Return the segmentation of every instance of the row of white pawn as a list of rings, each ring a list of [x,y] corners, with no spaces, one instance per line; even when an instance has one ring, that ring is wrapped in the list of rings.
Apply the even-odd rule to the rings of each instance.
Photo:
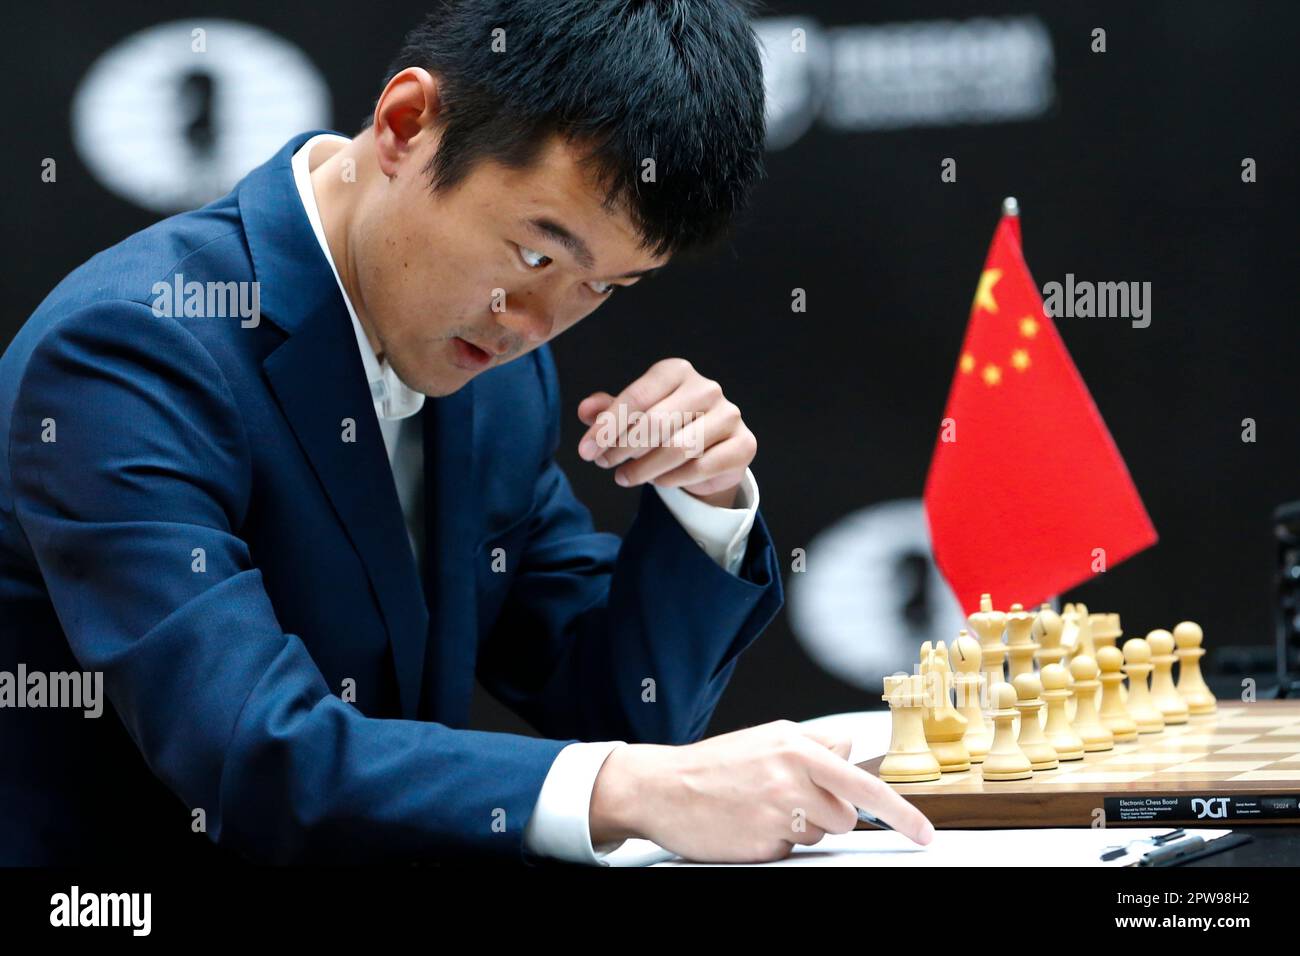
[[[951,670],[946,644],[923,644],[918,674],[886,677],[884,699],[890,703],[893,720],[890,749],[879,769],[880,778],[895,783],[935,781],[944,773],[967,771],[981,763],[983,780],[1026,780],[1036,771],[1057,769],[1061,761],[1081,760],[1087,752],[1105,751],[1197,716],[1215,713],[1216,703],[1200,672],[1202,629],[1192,621],[1182,622],[1171,632],[1159,629],[1116,646],[1121,633],[1117,614],[1089,614],[1083,605],[1067,605],[1059,615],[1046,603],[1034,616],[1015,603],[1007,614],[993,610],[990,594],[981,596],[981,609],[967,619],[981,640],[977,641],[964,629],[953,643]],[[1179,680],[1173,681],[1173,664],[1179,664]],[[1003,674],[1006,659],[1010,683]]]

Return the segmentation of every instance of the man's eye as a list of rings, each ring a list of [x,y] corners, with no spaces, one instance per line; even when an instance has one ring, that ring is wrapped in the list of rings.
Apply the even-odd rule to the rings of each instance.
[[[520,246],[519,250],[521,257],[528,266],[535,269],[549,265],[552,260],[547,256],[535,250]]]
[[[602,296],[610,294],[617,286],[615,283],[603,282],[597,280],[587,283],[588,287],[595,293]]]

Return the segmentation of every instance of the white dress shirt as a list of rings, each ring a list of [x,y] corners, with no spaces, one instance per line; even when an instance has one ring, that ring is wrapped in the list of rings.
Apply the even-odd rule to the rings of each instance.
[[[422,409],[426,397],[402,383],[386,360],[378,360],[340,279],[324,233],[311,180],[310,152],[320,141],[350,142],[346,137],[321,133],[305,142],[292,158],[293,175],[305,211],[323,253],[330,266],[351,319],[408,530],[418,562],[422,559],[416,540],[417,509],[415,505],[423,478],[421,433],[413,417]],[[524,846],[529,853],[580,863],[605,864],[604,857],[622,844],[622,840],[592,847],[588,814],[595,781],[607,756],[625,741],[571,743],[560,751],[548,772],[524,834]],[[748,468],[738,493],[738,508],[714,507],[677,488],[654,488],[669,511],[707,554],[730,573],[737,574],[759,504],[758,488],[752,472]]]

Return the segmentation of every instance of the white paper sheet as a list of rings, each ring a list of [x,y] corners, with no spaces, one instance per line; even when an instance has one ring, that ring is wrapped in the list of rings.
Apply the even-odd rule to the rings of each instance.
[[[829,834],[814,847],[796,846],[790,857],[760,866],[884,866],[891,867],[998,866],[1021,867],[1063,866],[1122,866],[1136,861],[1152,845],[1133,842],[1171,831],[1167,828],[1106,828],[975,830],[939,830],[930,846],[920,847],[893,831],[865,830],[842,834]],[[632,840],[609,858],[612,866],[686,866],[738,864],[700,864],[685,861],[647,841]],[[1198,835],[1208,842],[1233,832],[1228,829],[1187,828],[1186,835]],[[1113,861],[1101,862],[1100,855],[1108,848],[1132,843],[1129,855]]]

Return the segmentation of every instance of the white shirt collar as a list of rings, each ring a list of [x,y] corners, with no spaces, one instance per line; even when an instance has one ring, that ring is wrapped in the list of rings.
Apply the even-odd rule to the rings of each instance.
[[[315,136],[306,141],[292,157],[292,167],[296,186],[312,229],[335,278],[352,322],[355,335],[361,355],[376,413],[380,420],[406,418],[421,410],[425,399],[424,395],[406,386],[398,377],[385,358],[381,363],[377,358],[340,279],[327,242],[316,201],[310,175],[309,156],[315,145],[323,141],[334,140],[346,143],[351,140],[336,134],[324,133]]]

